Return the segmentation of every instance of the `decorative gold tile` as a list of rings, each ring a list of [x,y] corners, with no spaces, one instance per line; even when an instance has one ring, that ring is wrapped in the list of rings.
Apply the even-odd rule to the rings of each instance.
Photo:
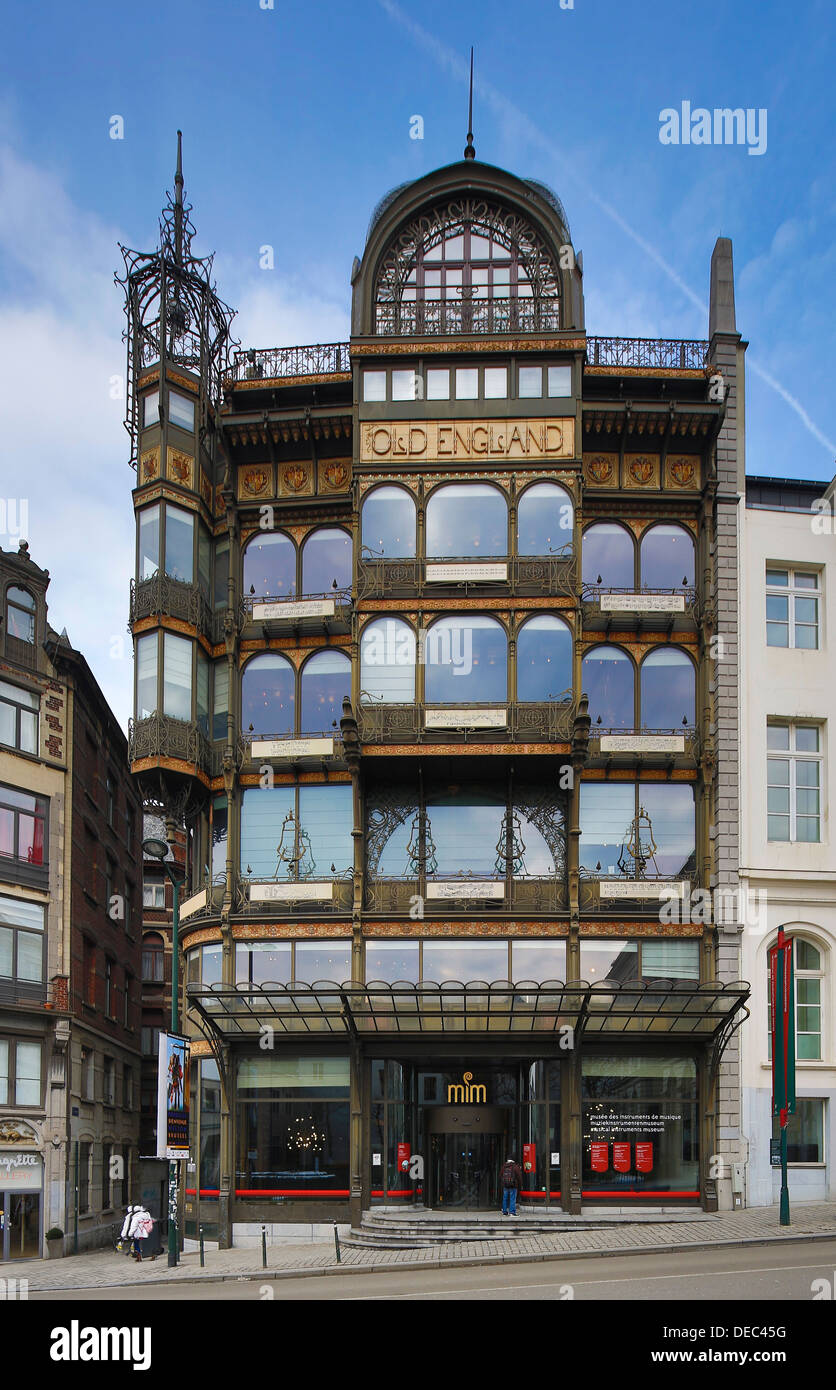
[[[191,488],[193,484],[194,458],[170,446],[167,450],[167,478],[183,486]]]
[[[139,478],[140,484],[150,482],[159,478],[160,458],[160,446],[155,446],[140,455]]]
[[[597,452],[589,454],[584,454],[583,463],[584,479],[589,486],[614,487],[618,486],[618,454],[614,452]]]
[[[313,495],[313,465],[311,460],[291,462],[279,465],[279,474],[277,495],[280,497]]]
[[[318,464],[318,489],[319,493],[345,492],[350,487],[352,470],[351,459],[320,460]]]
[[[239,467],[238,472],[238,497],[240,501],[247,501],[259,498],[274,496],[273,473],[273,467],[269,462]]]
[[[666,486],[678,489],[698,489],[700,485],[700,461],[698,455],[668,455],[666,461],[665,480]]]
[[[624,488],[656,488],[660,487],[659,478],[660,459],[658,454],[630,453],[625,455],[624,463],[623,484]]]

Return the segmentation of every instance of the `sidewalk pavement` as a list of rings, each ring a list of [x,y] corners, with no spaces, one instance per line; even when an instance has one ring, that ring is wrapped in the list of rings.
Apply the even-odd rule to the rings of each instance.
[[[169,1271],[165,1249],[154,1261],[147,1259],[140,1264],[109,1249],[52,1260],[32,1260],[0,1263],[0,1280],[27,1279],[29,1291],[63,1291],[120,1286],[245,1279],[261,1280],[378,1270],[465,1266],[600,1256],[674,1252],[794,1240],[836,1240],[836,1203],[818,1203],[795,1207],[791,1227],[780,1227],[778,1207],[760,1207],[687,1221],[634,1224],[595,1230],[576,1230],[544,1235],[513,1234],[503,1239],[470,1240],[414,1249],[345,1248],[338,1266],[333,1242],[268,1246],[268,1269],[262,1268],[260,1251],[247,1248],[206,1251],[205,1268],[201,1269],[198,1252],[182,1254],[180,1265]]]

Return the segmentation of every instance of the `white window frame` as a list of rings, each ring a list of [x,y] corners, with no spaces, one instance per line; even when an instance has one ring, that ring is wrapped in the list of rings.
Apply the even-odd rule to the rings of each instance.
[[[769,719],[766,727],[782,727],[790,730],[789,748],[785,750],[767,749],[767,842],[777,844],[821,844],[824,784],[823,725],[810,721],[793,721]],[[797,840],[797,764],[803,762],[817,762],[819,768],[818,791],[819,795],[818,824],[818,838],[814,840]],[[786,784],[771,783],[769,779],[769,763],[776,760],[789,761],[789,810],[790,830],[789,839],[772,839],[769,834],[769,815],[785,815],[785,813],[770,812],[768,806],[768,794],[770,786],[782,786]],[[814,728],[818,731],[818,752],[806,752],[795,749],[797,728]]]
[[[787,572],[788,580],[787,586],[771,584],[766,580],[766,597],[788,597],[788,645],[783,648],[776,644],[779,650],[819,650],[821,645],[821,601],[822,595],[821,572],[817,570],[774,562],[766,565],[766,576],[771,571]],[[816,625],[816,641],[814,647],[800,647],[796,641],[796,629],[795,606],[797,598],[817,598]],[[815,588],[800,587],[794,582],[797,574],[812,575],[816,582]],[[766,640],[768,645],[774,645],[769,643],[769,624],[778,621],[767,616]],[[811,627],[810,623],[798,623],[803,627]]]

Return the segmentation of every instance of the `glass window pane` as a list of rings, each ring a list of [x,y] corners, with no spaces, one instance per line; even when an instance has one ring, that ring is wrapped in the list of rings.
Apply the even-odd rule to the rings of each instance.
[[[816,624],[818,615],[818,599],[812,598],[796,597],[794,605],[795,613],[795,618],[797,623]]]
[[[818,575],[815,573],[795,571],[794,576],[794,586],[797,588],[818,589]],[[802,601],[807,602],[807,600]]]
[[[228,711],[229,670],[225,661],[221,660],[214,664],[214,688],[212,736],[214,740],[225,739],[228,731],[227,715]]]
[[[17,743],[17,724],[18,712],[13,705],[0,701],[0,743],[14,747]]]
[[[767,748],[770,750],[788,750],[790,746],[789,729],[789,725],[767,724]],[[788,768],[788,764],[784,764]]]
[[[789,841],[790,833],[790,822],[788,816],[784,817],[778,815],[768,814],[768,839],[776,841]]]
[[[229,539],[218,540],[215,546],[214,581],[214,596],[213,601],[215,609],[226,607],[228,600],[229,552]]]
[[[808,843],[818,843],[820,838],[819,818],[799,814],[797,815],[796,838],[799,842]]]
[[[363,399],[367,402],[381,402],[386,400],[386,371],[365,370],[363,374]]]
[[[339,528],[318,528],[307,537],[302,546],[302,577],[304,594],[331,594],[337,590],[350,589],[352,581],[352,541],[348,533]]]
[[[767,645],[775,647],[789,647],[789,629],[788,625],[782,625],[771,622],[767,622]]]
[[[768,811],[773,814],[782,815],[788,815],[790,808],[790,795],[788,787],[770,786],[768,789]]]
[[[789,598],[785,595],[776,595],[768,594],[766,601],[766,611],[767,619],[780,623],[785,623],[788,621],[789,609]]]
[[[542,396],[543,391],[542,376],[543,378],[542,367],[538,366],[524,366],[519,368],[518,398],[538,398]]]
[[[0,977],[11,978],[13,971],[14,933],[8,928],[0,926]]]
[[[360,676],[360,702],[377,701],[388,703],[412,703],[415,695],[415,674],[416,644],[414,631],[402,620],[386,618],[367,624],[362,630],[360,646],[361,671]]]
[[[794,634],[795,640],[795,647],[801,649],[814,650],[818,648],[818,631],[816,626],[806,626],[796,623]]]
[[[194,418],[195,408],[193,400],[170,389],[169,394],[169,416],[170,422],[190,432],[194,429]]]
[[[183,582],[192,583],[194,574],[193,546],[194,518],[193,514],[177,507],[167,504],[166,509],[166,574]]]
[[[201,590],[208,601],[210,597],[211,565],[211,540],[208,533],[202,526],[198,527],[198,582]]]
[[[504,799],[487,793],[465,790],[430,796],[427,802],[427,853],[428,867],[435,862],[435,876],[443,878],[458,874],[465,867],[477,878],[495,879],[504,877],[504,857],[497,868],[497,860],[501,853],[498,847],[503,833]]]
[[[819,752],[819,729],[815,726],[799,726],[795,730],[795,746],[798,752]],[[817,767],[817,764],[807,764],[808,767]]]
[[[392,371],[392,401],[413,401],[419,398],[417,373],[412,369],[397,369]]]
[[[673,589],[693,585],[695,558],[693,538],[683,526],[662,524],[653,526],[643,535],[640,550],[640,571],[642,584],[652,589]]]
[[[159,568],[160,520],[160,508],[158,504],[152,507],[144,509],[139,513],[139,550],[138,577],[140,581],[150,578]]]
[[[641,945],[641,975],[643,979],[686,979],[699,981],[699,941],[642,940]]]
[[[635,727],[635,670],[632,662],[624,651],[614,647],[603,646],[595,648],[583,658],[581,684],[583,693],[588,695],[593,737],[598,730]]]
[[[281,532],[255,535],[247,545],[244,554],[243,584],[245,597],[281,599],[291,597],[296,594],[296,548],[292,540]]]
[[[456,399],[478,399],[478,368],[455,368]]]
[[[8,1041],[0,1039],[0,1105],[8,1105],[9,1087],[9,1059],[10,1045]],[[0,967],[0,974],[2,970]]]
[[[572,371],[571,366],[548,366],[548,397],[569,397],[572,393]]]
[[[580,788],[580,866],[588,871],[611,876],[619,875],[618,861],[628,828],[635,815],[635,783],[606,784],[582,781]]]
[[[630,981],[638,978],[638,955],[636,942],[624,940],[611,940],[605,941],[581,939],[580,946],[580,978],[591,984],[606,980],[611,981]]]
[[[439,619],[428,629],[425,641],[425,695],[428,703],[503,703],[507,698],[507,637],[504,629],[496,620],[477,615]]]
[[[362,508],[362,526],[361,543],[367,558],[410,558],[416,555],[416,511],[414,499],[404,488],[383,486],[372,490],[365,498]]]
[[[486,367],[484,374],[484,393],[485,399],[505,399],[507,395],[507,367]]]
[[[301,707],[300,734],[324,733],[335,737],[339,730],[339,721],[342,715],[342,700],[351,695],[351,660],[343,653],[336,651],[315,653],[304,665],[301,675]]]
[[[471,483],[445,485],[436,489],[429,498],[426,510],[426,553],[428,558],[504,556],[508,553],[508,516],[506,498],[500,490],[488,484]]]
[[[419,945],[417,941],[379,941],[371,939],[366,941],[366,982],[381,981],[388,983],[404,982],[415,983],[419,982]]]
[[[660,875],[672,877],[695,867],[695,803],[693,786],[686,784],[640,783],[639,788],[639,803],[650,818],[653,838],[657,846],[654,857]],[[657,872],[651,861],[645,870],[651,877]]]
[[[583,582],[592,585],[600,584],[608,588],[625,588],[632,591],[634,584],[634,546],[630,535],[625,528],[614,523],[605,522],[592,525],[584,531],[582,551],[583,556],[582,569]]]
[[[38,735],[38,715],[26,710],[20,712],[20,739],[19,746],[22,751],[32,753],[37,753]],[[4,740],[0,736],[0,741]]]
[[[685,726],[693,726],[695,722],[695,666],[684,652],[674,647],[664,646],[648,654],[640,668],[640,704],[642,729],[680,729]]]
[[[447,981],[459,981],[463,983],[476,980],[490,982],[509,979],[508,942],[447,941],[425,940],[423,946],[423,978],[425,982],[441,983]]]
[[[191,692],[192,674],[192,641],[166,632],[164,636],[163,707],[163,712],[167,715],[186,721],[191,720],[192,712]]]
[[[156,632],[139,637],[136,642],[136,715],[138,719],[145,719],[155,712],[158,704],[157,691],[157,661],[158,637]]]
[[[768,585],[777,586],[788,586],[789,580],[789,575],[787,570],[766,569],[766,581]]]
[[[531,981],[542,983],[547,980],[566,980],[566,945],[564,941],[535,940],[513,940],[512,945],[512,972],[511,977],[514,983],[522,981]]]
[[[20,931],[17,935],[17,978],[28,981],[39,982],[43,980],[43,935],[24,931]]]
[[[352,793],[350,784],[330,786],[304,786],[299,789],[299,811],[300,841],[303,835],[307,837],[300,860],[300,877],[304,869],[308,877],[329,878],[333,873],[341,874],[353,867],[352,814]],[[350,970],[344,978],[350,977]]]
[[[543,556],[570,552],[573,540],[574,512],[571,496],[562,488],[552,483],[540,483],[528,488],[518,500],[518,554]]]
[[[150,425],[159,421],[159,391],[150,392],[143,397],[143,423],[145,427]]]
[[[248,788],[243,791],[241,817],[241,873],[246,874],[248,865],[254,879],[271,878],[277,875],[278,849],[286,816],[295,810],[295,794],[291,787],[281,786],[270,788]],[[284,834],[283,850],[288,850],[293,831],[292,825]],[[287,865],[283,863],[280,878],[287,879]]]
[[[561,699],[572,687],[572,636],[568,625],[560,619],[547,615],[541,615],[526,622],[517,635],[517,698],[518,702],[556,701]]]
[[[242,679],[241,714],[242,732],[257,739],[290,737],[295,733],[295,699],[296,673],[291,663],[284,657],[276,653],[269,653],[251,659],[244,668]]]
[[[267,982],[285,984],[291,983],[292,948],[290,941],[258,942],[236,943],[236,982],[263,984]]]
[[[41,1098],[41,1044],[18,1042],[15,1049],[16,1093],[16,1105],[39,1105]]]
[[[313,942],[297,942],[295,949],[295,981],[311,984],[319,980],[341,983],[351,980],[351,943],[343,940],[323,941]]]
[[[427,400],[447,400],[450,396],[449,369],[427,369]]]
[[[817,971],[821,969],[821,958],[819,950],[810,943],[802,939],[796,939],[796,969],[801,970],[813,970]],[[810,981],[804,981],[805,988],[815,984],[817,992],[818,990],[818,982]],[[810,1001],[813,996],[805,995],[805,1000]],[[818,999],[818,992],[815,998]]]

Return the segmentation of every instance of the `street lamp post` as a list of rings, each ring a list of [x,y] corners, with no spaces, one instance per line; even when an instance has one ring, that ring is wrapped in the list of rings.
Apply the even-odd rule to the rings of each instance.
[[[167,856],[169,849],[167,842],[154,838],[143,840],[143,852],[160,863],[172,885],[173,893],[172,936],[171,1019],[171,1030],[174,1035],[179,1034],[179,895],[180,883]],[[176,1159],[169,1159],[168,1199],[168,1267],[175,1267],[178,1262],[178,1215],[179,1165]]]

